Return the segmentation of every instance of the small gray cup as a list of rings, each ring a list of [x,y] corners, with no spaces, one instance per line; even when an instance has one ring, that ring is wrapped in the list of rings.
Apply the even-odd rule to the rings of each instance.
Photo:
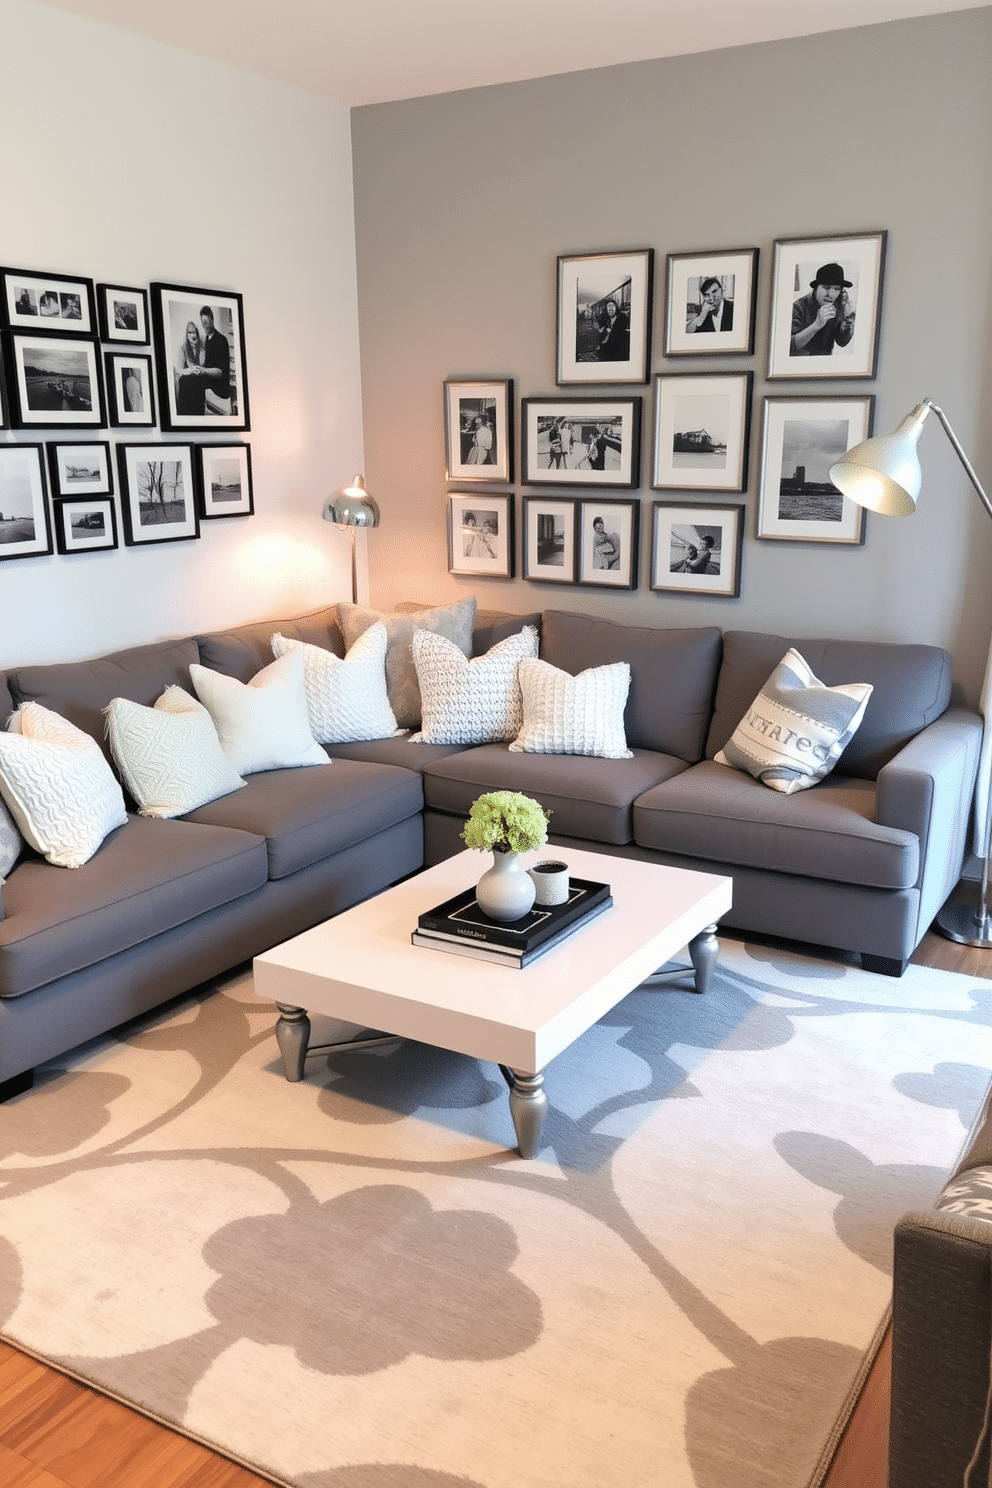
[[[569,874],[567,864],[561,861],[546,860],[533,865],[529,870],[536,891],[535,902],[537,906],[552,906],[566,903],[569,893]]]

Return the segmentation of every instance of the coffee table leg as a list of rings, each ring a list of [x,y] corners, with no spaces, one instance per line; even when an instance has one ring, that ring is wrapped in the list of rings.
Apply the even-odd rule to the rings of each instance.
[[[287,1081],[296,1082],[302,1081],[312,1025],[304,1008],[277,1003],[280,1015],[275,1028],[275,1035],[282,1058]]]
[[[540,1139],[547,1107],[547,1098],[543,1088],[544,1080],[542,1072],[531,1074],[515,1070],[509,1070],[512,1077],[509,1094],[509,1105],[521,1157],[528,1159],[535,1155],[540,1145]]]
[[[695,992],[702,994],[707,991],[712,974],[716,966],[719,952],[719,944],[716,934],[716,923],[708,926],[689,942],[688,948],[695,975]]]

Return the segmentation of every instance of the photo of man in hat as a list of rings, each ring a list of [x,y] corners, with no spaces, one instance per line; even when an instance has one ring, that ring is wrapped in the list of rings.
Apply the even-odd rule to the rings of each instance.
[[[793,302],[789,356],[831,356],[836,347],[846,347],[851,341],[854,331],[855,312],[847,294],[852,285],[840,263],[830,262],[820,266],[810,284],[810,291]]]

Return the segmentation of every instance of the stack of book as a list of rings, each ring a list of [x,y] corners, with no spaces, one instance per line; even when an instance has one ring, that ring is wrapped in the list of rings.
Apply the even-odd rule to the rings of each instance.
[[[611,906],[613,902],[609,885],[572,877],[567,901],[557,906],[535,906],[528,914],[514,922],[498,922],[488,917],[477,905],[474,888],[465,891],[418,917],[418,928],[412,932],[412,944],[486,960],[511,967],[522,968],[557,945],[568,936]]]

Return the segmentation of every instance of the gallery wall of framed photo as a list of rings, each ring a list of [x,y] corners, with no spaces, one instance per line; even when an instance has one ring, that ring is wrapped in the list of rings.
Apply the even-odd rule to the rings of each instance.
[[[872,433],[874,394],[822,390],[821,382],[862,384],[876,377],[887,231],[776,238],[770,246],[667,252],[661,323],[664,371],[652,363],[655,248],[561,254],[556,263],[554,377],[559,395],[525,394],[515,406],[513,377],[450,378],[442,388],[446,479],[474,490],[448,490],[448,570],[452,575],[513,579],[519,545],[521,575],[526,582],[637,590],[643,578],[652,592],[741,599],[746,535],[770,542],[858,546],[864,543],[865,517],[829,480],[830,465]],[[768,260],[766,388],[756,393],[755,345],[759,311],[759,265]],[[642,468],[648,468],[650,489],[665,496],[651,503],[649,532],[641,517]],[[816,382],[815,394],[783,393],[778,382]],[[642,441],[650,430],[649,462],[642,462]],[[514,451],[519,429],[520,475],[514,472]],[[479,489],[512,486],[518,478],[522,491]],[[647,532],[645,553],[639,550],[642,525]]]
[[[250,445],[239,436],[250,430],[246,352],[242,295],[207,287],[154,283],[147,287],[95,282],[75,274],[9,267],[0,269],[0,431],[14,436],[0,443],[0,561],[57,553],[64,556],[118,548],[120,534],[126,547],[198,539],[202,521],[254,514]],[[98,437],[112,430],[115,440]]]

